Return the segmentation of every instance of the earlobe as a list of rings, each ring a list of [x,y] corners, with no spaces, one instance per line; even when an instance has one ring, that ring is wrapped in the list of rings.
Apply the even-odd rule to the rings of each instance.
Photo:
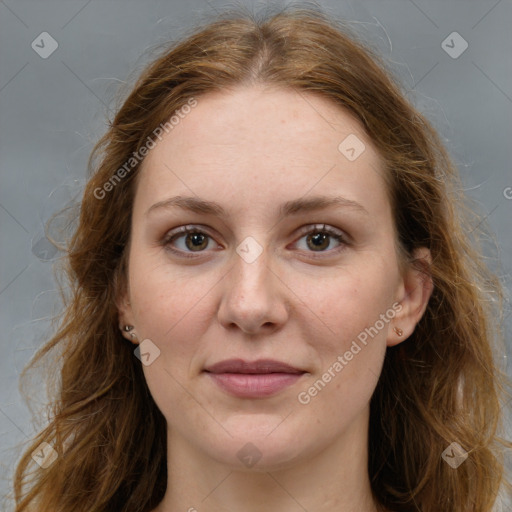
[[[129,299],[130,295],[130,287],[127,277],[126,252],[120,264],[115,270],[113,278],[114,294],[115,298],[114,299],[118,314],[118,327],[124,337],[133,343],[137,344],[137,337],[134,328],[134,321],[132,307],[131,303]]]
[[[124,323],[120,320],[119,328],[124,338],[130,341],[134,344],[138,345],[139,343],[138,337],[133,324],[129,323]]]
[[[402,307],[393,320],[394,327],[388,332],[387,346],[394,346],[407,339],[412,333],[425,312],[433,290],[433,281],[430,273],[431,257],[430,251],[426,248],[420,248],[414,251],[414,259],[408,265],[402,278],[398,300]]]
[[[132,314],[131,303],[127,300],[126,295],[120,299],[122,300],[116,301],[116,305],[118,309],[118,318],[119,328],[125,338],[133,343],[137,344],[137,337],[134,328],[132,318]]]
[[[126,324],[121,327],[121,329],[123,333],[132,343],[137,344],[139,343],[136,332],[134,331],[134,327],[135,326]],[[127,336],[125,335],[129,335],[129,339]]]

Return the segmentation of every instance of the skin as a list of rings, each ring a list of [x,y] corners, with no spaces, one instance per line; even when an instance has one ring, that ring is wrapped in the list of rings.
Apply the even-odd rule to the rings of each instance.
[[[394,226],[384,180],[383,162],[359,121],[322,97],[258,85],[202,95],[194,109],[149,152],[141,168],[133,209],[127,292],[118,303],[120,325],[134,325],[138,341],[149,339],[161,352],[151,364],[143,367],[148,386],[168,425],[168,491],[155,512],[258,510],[354,512],[379,510],[371,495],[367,467],[369,403],[382,367],[386,348],[408,338],[424,313],[433,285],[410,266],[402,271],[397,256]],[[204,366],[231,358],[280,360],[306,371],[299,381],[271,397],[254,399],[232,397],[222,390],[203,372]],[[358,335],[396,304],[402,308],[379,331],[307,404],[299,403],[298,394],[308,389],[347,351]],[[339,195],[361,204],[367,212],[345,206],[281,217],[277,208],[286,201],[315,195]],[[218,202],[226,211],[227,216],[191,212],[175,207],[144,213],[157,202],[179,194]],[[196,250],[184,234],[168,244],[195,258],[174,255],[162,242],[173,229],[191,224],[207,236]],[[319,250],[308,238],[308,233],[319,235],[318,223],[343,231],[347,244],[330,236]],[[365,151],[351,162],[337,148],[350,133],[365,143]],[[250,264],[235,251],[246,237],[253,237],[264,251]],[[251,468],[236,455],[249,442],[262,458]],[[420,249],[415,256],[429,261],[428,249]],[[392,327],[400,328],[404,334],[399,337]]]

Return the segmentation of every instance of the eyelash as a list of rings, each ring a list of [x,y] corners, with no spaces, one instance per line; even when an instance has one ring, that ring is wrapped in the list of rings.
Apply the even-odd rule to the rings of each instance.
[[[200,226],[183,226],[167,234],[161,242],[161,245],[173,253],[184,258],[197,258],[203,251],[197,251],[198,256],[192,255],[193,253],[175,249],[171,245],[171,243],[185,235],[192,233],[205,235],[211,239],[214,238],[206,232],[202,230]],[[317,251],[320,253],[337,253],[345,249],[345,246],[349,245],[349,242],[343,232],[337,229],[327,226],[324,224],[319,224],[312,226],[308,226],[307,230],[302,231],[298,240],[309,234],[322,233],[327,234],[341,244],[338,248],[325,251]],[[309,251],[313,258],[325,258],[314,253],[316,251]]]

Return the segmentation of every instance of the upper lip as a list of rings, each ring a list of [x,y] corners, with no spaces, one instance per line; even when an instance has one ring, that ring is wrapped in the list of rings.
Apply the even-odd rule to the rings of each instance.
[[[284,373],[297,374],[304,373],[304,371],[279,361],[263,359],[252,362],[245,361],[241,359],[231,359],[218,362],[205,368],[205,371],[212,373],[229,373],[252,374]]]

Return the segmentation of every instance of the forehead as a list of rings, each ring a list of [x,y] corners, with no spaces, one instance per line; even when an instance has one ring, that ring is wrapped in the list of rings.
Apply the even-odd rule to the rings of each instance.
[[[205,94],[196,98],[197,105],[174,119],[179,121],[149,152],[141,166],[138,187],[139,203],[156,202],[174,194],[196,195],[239,207],[242,200],[246,207],[263,208],[273,200],[281,202],[309,194],[341,193],[349,199],[364,202],[378,210],[386,206],[386,197],[383,162],[365,131],[360,121],[332,102],[316,94],[288,89],[271,88],[264,86],[252,86]]]

